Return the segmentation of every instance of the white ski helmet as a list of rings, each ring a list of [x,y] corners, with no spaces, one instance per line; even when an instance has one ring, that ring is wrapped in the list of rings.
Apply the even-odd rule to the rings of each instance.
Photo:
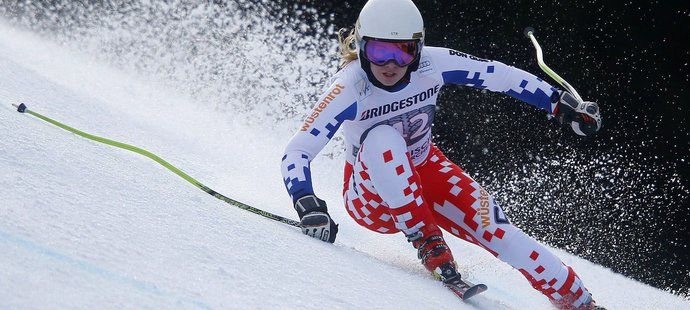
[[[415,4],[410,0],[369,0],[362,9],[360,13],[355,27],[356,35],[356,45],[359,51],[361,42],[365,37],[380,39],[399,40],[419,40],[423,45],[424,37],[424,26],[422,16]]]

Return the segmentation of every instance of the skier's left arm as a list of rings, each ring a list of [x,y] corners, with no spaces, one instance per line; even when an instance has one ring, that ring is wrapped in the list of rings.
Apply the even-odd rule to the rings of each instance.
[[[440,48],[432,48],[431,53],[440,70],[444,84],[452,84],[475,87],[505,94],[543,110],[555,117],[560,123],[570,125],[578,135],[588,135],[596,133],[601,128],[601,118],[597,104],[593,102],[585,102],[578,100],[569,92],[557,89],[537,76],[520,69],[495,61],[483,59],[461,52],[450,49]]]

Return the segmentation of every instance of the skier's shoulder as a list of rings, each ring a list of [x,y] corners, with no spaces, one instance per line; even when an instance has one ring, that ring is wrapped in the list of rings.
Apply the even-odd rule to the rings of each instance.
[[[443,54],[447,54],[450,49],[448,48],[435,46],[431,46],[425,45],[422,50],[422,55],[427,55],[430,57],[436,58]]]
[[[328,84],[338,83],[344,88],[348,88],[358,101],[367,96],[371,88],[370,83],[365,72],[361,67],[359,60],[353,60],[339,69],[331,78]]]
[[[489,60],[474,56],[465,52],[450,48],[443,47],[425,46],[423,49],[423,55],[426,54],[432,63],[438,63],[440,64],[448,62],[460,62],[464,61],[481,62],[489,62]]]
[[[422,50],[421,57],[422,61],[426,59],[432,63],[436,63],[443,62],[448,56],[453,54],[453,50],[449,48],[432,46],[424,46]]]
[[[348,86],[355,82],[357,78],[357,72],[358,66],[355,65],[356,61],[350,61],[350,62],[338,68],[337,72],[331,76],[331,81],[338,81],[342,84],[348,84]]]

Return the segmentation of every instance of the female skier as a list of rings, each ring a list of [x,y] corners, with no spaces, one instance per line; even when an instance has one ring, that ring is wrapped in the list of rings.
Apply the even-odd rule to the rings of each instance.
[[[339,36],[341,65],[313,109],[287,146],[282,161],[282,177],[300,218],[304,234],[333,243],[339,228],[330,217],[325,202],[315,196],[311,182],[310,163],[339,129],[343,127],[346,148],[343,197],[347,212],[359,224],[375,232],[389,234],[402,232],[417,250],[423,266],[444,282],[453,283],[460,279],[451,251],[445,242],[440,228],[457,237],[478,245],[520,271],[532,285],[561,309],[593,309],[595,305],[590,294],[575,272],[539,243],[511,224],[491,195],[459,167],[450,161],[431,141],[431,130],[437,97],[442,86],[449,84],[469,86],[503,93],[546,111],[580,135],[592,135],[600,129],[601,121],[597,105],[591,102],[580,102],[568,92],[557,89],[532,74],[496,61],[485,60],[451,49],[425,46],[423,21],[420,12],[411,0],[369,0],[361,11],[355,27],[346,38]]]

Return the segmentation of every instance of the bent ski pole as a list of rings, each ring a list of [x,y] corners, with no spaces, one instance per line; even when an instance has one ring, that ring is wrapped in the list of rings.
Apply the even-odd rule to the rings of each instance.
[[[535,30],[531,27],[527,27],[524,31],[525,36],[530,39],[536,50],[536,54],[538,63],[540,67],[545,73],[551,77],[568,91],[572,94],[581,102],[583,101],[577,91],[566,81],[545,64],[543,60],[543,55],[542,50],[534,35]]]
[[[153,160],[195,186],[214,197],[229,204],[273,220],[293,226],[300,227],[300,222],[267,212],[253,207],[227,197],[217,192],[198,181],[172,165],[158,156],[143,149],[131,145],[108,139],[89,134],[64,124],[35,112],[28,109],[23,102],[19,105],[14,105],[19,113],[26,113],[31,115],[65,130],[94,141],[113,146],[145,156]]]

